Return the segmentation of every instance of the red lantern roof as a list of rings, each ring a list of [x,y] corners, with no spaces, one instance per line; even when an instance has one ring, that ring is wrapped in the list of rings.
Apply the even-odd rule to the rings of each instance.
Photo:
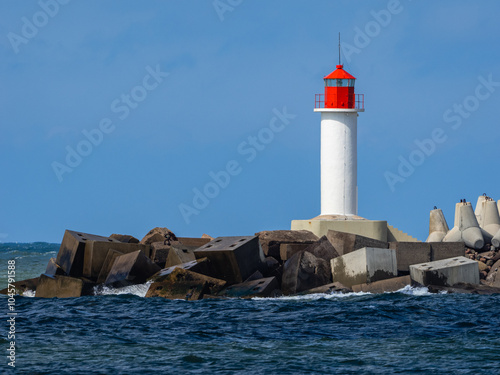
[[[325,79],[356,79],[355,77],[343,70],[343,65],[336,65],[336,67],[337,69],[328,75],[323,78]]]

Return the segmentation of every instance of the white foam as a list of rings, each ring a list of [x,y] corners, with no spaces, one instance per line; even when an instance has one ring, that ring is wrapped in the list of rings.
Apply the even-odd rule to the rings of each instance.
[[[398,291],[391,293],[400,293],[408,295],[417,296],[429,296],[435,294],[429,292],[427,287],[413,287],[409,285],[408,285],[403,288],[398,290]]]
[[[35,291],[31,290],[27,289],[29,290],[25,290],[22,294],[23,297],[27,297],[31,298],[35,297]]]
[[[53,251],[49,252],[42,252],[30,253],[14,257],[14,259],[18,260],[20,259],[36,257],[43,255],[43,256],[47,255],[57,255],[57,253],[56,251]],[[12,252],[18,252],[21,250],[15,250]]]
[[[149,281],[143,284],[133,285],[125,287],[120,288],[116,288],[104,286],[98,286],[94,288],[94,295],[117,295],[128,294],[137,296],[141,297],[145,297],[146,294],[152,282],[153,281]]]
[[[261,300],[270,301],[274,300],[281,301],[315,301],[321,299],[328,299],[328,300],[345,298],[358,296],[371,295],[371,293],[365,292],[360,292],[344,293],[335,292],[331,293],[317,293],[304,295],[292,296],[270,297],[255,297],[251,299],[257,301]]]

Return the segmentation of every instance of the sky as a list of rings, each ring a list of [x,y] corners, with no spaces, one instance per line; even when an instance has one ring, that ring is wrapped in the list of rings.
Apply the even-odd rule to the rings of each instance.
[[[338,61],[338,33],[341,32],[343,68],[357,78],[355,92],[365,96],[365,112],[358,117],[358,179],[359,215],[372,220],[383,220],[422,241],[428,236],[429,212],[435,206],[442,208],[451,229],[455,204],[464,198],[474,204],[483,193],[500,200],[498,166],[500,79],[500,3],[494,0],[477,2],[456,0],[430,2],[405,0],[359,1],[240,0],[146,1],[49,0],[33,1],[2,0],[0,8],[0,242],[60,242],[66,228],[99,235],[130,234],[140,239],[153,227],[167,227],[182,237],[251,235],[262,230],[290,229],[291,220],[312,218],[320,214],[320,114],[313,112],[315,94],[323,92],[323,77],[333,71]]]

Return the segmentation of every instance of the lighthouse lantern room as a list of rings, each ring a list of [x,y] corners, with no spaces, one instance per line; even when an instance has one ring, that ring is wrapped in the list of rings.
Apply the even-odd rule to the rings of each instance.
[[[324,76],[325,86],[325,108],[355,108],[355,96],[354,91],[355,77],[343,70],[343,65],[336,65],[337,69],[325,77]]]

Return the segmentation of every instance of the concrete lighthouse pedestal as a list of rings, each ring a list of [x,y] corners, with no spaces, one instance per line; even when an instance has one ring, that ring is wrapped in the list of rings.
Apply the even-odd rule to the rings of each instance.
[[[319,237],[327,234],[329,230],[355,234],[374,239],[387,242],[393,239],[388,233],[388,225],[386,221],[380,221],[368,220],[358,216],[326,215],[321,215],[309,220],[293,220],[291,224],[291,230],[307,230],[312,232]]]

